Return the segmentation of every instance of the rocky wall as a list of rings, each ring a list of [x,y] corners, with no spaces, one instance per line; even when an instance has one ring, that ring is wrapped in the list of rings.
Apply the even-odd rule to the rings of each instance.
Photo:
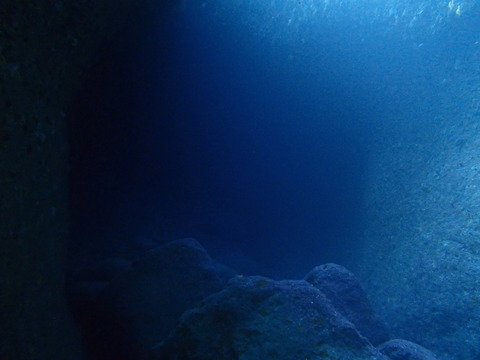
[[[65,266],[68,232],[67,180],[68,176],[68,136],[69,106],[100,45],[109,40],[126,21],[141,15],[141,10],[147,8],[147,1],[115,0],[82,0],[78,1],[58,0],[8,0],[0,2],[0,264],[0,359],[80,359],[82,355],[79,337],[69,315],[64,297]]]
[[[438,77],[428,91],[428,98],[423,97],[415,104],[405,104],[404,109],[378,122],[379,139],[371,148],[372,159],[366,191],[367,216],[364,248],[358,270],[371,297],[383,317],[391,326],[395,336],[415,341],[430,348],[444,359],[474,360],[480,357],[479,325],[480,315],[480,147],[480,86],[479,67],[480,53],[477,42],[472,41],[461,48],[451,47],[452,60],[443,73],[435,73],[428,64],[423,71],[426,76]]]

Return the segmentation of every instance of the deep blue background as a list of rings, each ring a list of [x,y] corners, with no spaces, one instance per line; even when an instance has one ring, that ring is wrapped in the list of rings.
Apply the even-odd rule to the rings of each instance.
[[[133,257],[149,246],[184,236],[197,237],[213,256],[245,273],[257,273],[277,277],[300,277],[315,265],[326,262],[338,262],[346,265],[361,247],[363,186],[369,163],[368,144],[375,141],[376,130],[388,112],[409,108],[413,109],[441,82],[424,75],[425,62],[431,62],[443,70],[451,59],[439,64],[427,45],[401,40],[402,35],[394,32],[366,38],[349,22],[327,22],[313,33],[283,41],[273,41],[267,36],[260,37],[235,19],[219,19],[207,13],[203,15],[188,10],[145,25],[127,29],[112,43],[106,44],[101,59],[92,70],[74,107],[75,121],[71,127],[72,149],[71,186],[73,257],[80,262],[116,251]],[[437,44],[435,54],[442,54],[441,45]]]

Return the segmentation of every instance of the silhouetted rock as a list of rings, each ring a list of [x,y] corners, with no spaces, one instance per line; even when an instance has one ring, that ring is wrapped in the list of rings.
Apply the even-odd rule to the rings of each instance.
[[[132,349],[132,358],[138,359],[142,357],[145,351],[168,335],[173,328],[184,311],[195,306],[206,296],[221,290],[233,273],[225,267],[217,265],[209,256],[203,247],[195,239],[182,239],[165,244],[147,252],[145,256],[134,262],[130,271],[113,280],[101,295],[101,308],[108,312],[113,324],[120,327]]]
[[[390,339],[387,328],[377,317],[360,284],[354,275],[348,269],[336,264],[331,263],[329,264],[321,265],[313,269],[304,279],[321,291],[332,303],[335,308],[352,323],[363,336],[367,337],[373,345],[379,345]]]
[[[195,239],[183,239],[168,243],[146,252],[137,260],[133,262],[120,257],[112,257],[93,264],[73,276],[69,288],[69,299],[76,318],[82,327],[91,358],[97,360],[140,359],[151,346],[169,334],[184,311],[195,306],[204,297],[222,289],[230,277],[234,276],[234,271],[212,261],[203,247]]]
[[[437,360],[437,357],[433,353],[419,345],[406,340],[398,339],[394,339],[382,345],[378,348],[383,354],[387,356],[392,360]]]
[[[225,360],[240,359],[244,360],[273,359],[291,360],[327,358],[333,360],[387,360],[384,356],[359,334],[353,325],[334,309],[329,300],[314,286],[303,280],[291,281],[275,281],[262,277],[254,276],[250,277],[238,276],[231,280],[225,289],[205,299],[200,306],[185,313],[176,329],[161,343],[152,350],[152,359],[159,360],[181,359],[186,360]]]

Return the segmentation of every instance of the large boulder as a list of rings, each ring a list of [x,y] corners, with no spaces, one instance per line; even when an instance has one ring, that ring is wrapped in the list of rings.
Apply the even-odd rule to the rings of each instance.
[[[238,276],[231,280],[225,289],[205,299],[199,307],[187,311],[182,317],[178,326],[169,336],[152,350],[152,359],[159,360],[177,359],[190,360],[225,360],[240,359],[244,360],[273,359],[291,360],[306,359],[357,360],[384,360],[388,359],[377,350],[355,329],[354,325],[338,312],[323,293],[312,285],[303,280],[289,281],[275,281],[262,277],[254,276],[250,277]]]
[[[383,354],[387,356],[392,360],[437,360],[437,357],[433,353],[419,345],[412,342],[400,339],[394,339],[382,345],[378,348]]]
[[[355,325],[357,329],[363,336],[367,337],[372,344],[376,346],[385,342],[390,339],[389,333],[385,324],[376,315],[363,289],[354,274],[342,266],[332,263],[318,266],[306,275],[304,279],[320,290],[332,303],[337,310],[351,322]]]
[[[230,278],[234,275],[233,271],[214,262],[203,247],[194,239],[183,239],[170,242],[149,251],[142,257],[132,263],[129,269],[121,265],[119,261],[110,261],[100,267],[96,267],[89,272],[99,276],[79,282],[74,288],[73,296],[82,304],[78,313],[86,329],[93,358],[105,360],[112,359],[140,359],[144,357],[147,350],[167,336],[174,327],[183,312],[197,305],[205,297],[222,289]]]

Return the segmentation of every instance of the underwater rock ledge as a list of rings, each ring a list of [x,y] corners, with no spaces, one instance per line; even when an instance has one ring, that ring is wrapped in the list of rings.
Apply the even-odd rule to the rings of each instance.
[[[148,251],[130,265],[126,259],[112,258],[93,265],[90,269],[79,275],[70,287],[70,296],[73,309],[90,345],[90,356],[96,359],[139,359],[144,358],[149,349],[168,335],[184,311],[195,306],[204,298],[221,290],[236,272],[213,261],[203,247],[195,239],[187,238],[166,243]]]
[[[78,277],[71,287],[71,295],[77,317],[81,322],[89,340],[93,358],[105,360],[113,359],[192,360],[210,359],[227,360],[271,359],[392,360],[435,360],[434,355],[420,346],[404,340],[392,340],[387,327],[377,316],[359,282],[351,272],[338,264],[327,264],[316,267],[302,280],[274,280],[259,276],[243,276],[211,259],[206,250],[194,239],[179,239],[150,250],[132,263],[125,259],[112,258],[95,265]]]
[[[388,359],[369,343],[355,328],[353,324],[340,314],[322,292],[304,280],[290,280],[276,281],[257,276],[238,276],[231,280],[224,290],[205,299],[201,306],[186,312],[182,317],[179,324],[169,337],[153,350],[152,359],[217,359],[221,360],[234,359],[331,359],[384,360]]]

